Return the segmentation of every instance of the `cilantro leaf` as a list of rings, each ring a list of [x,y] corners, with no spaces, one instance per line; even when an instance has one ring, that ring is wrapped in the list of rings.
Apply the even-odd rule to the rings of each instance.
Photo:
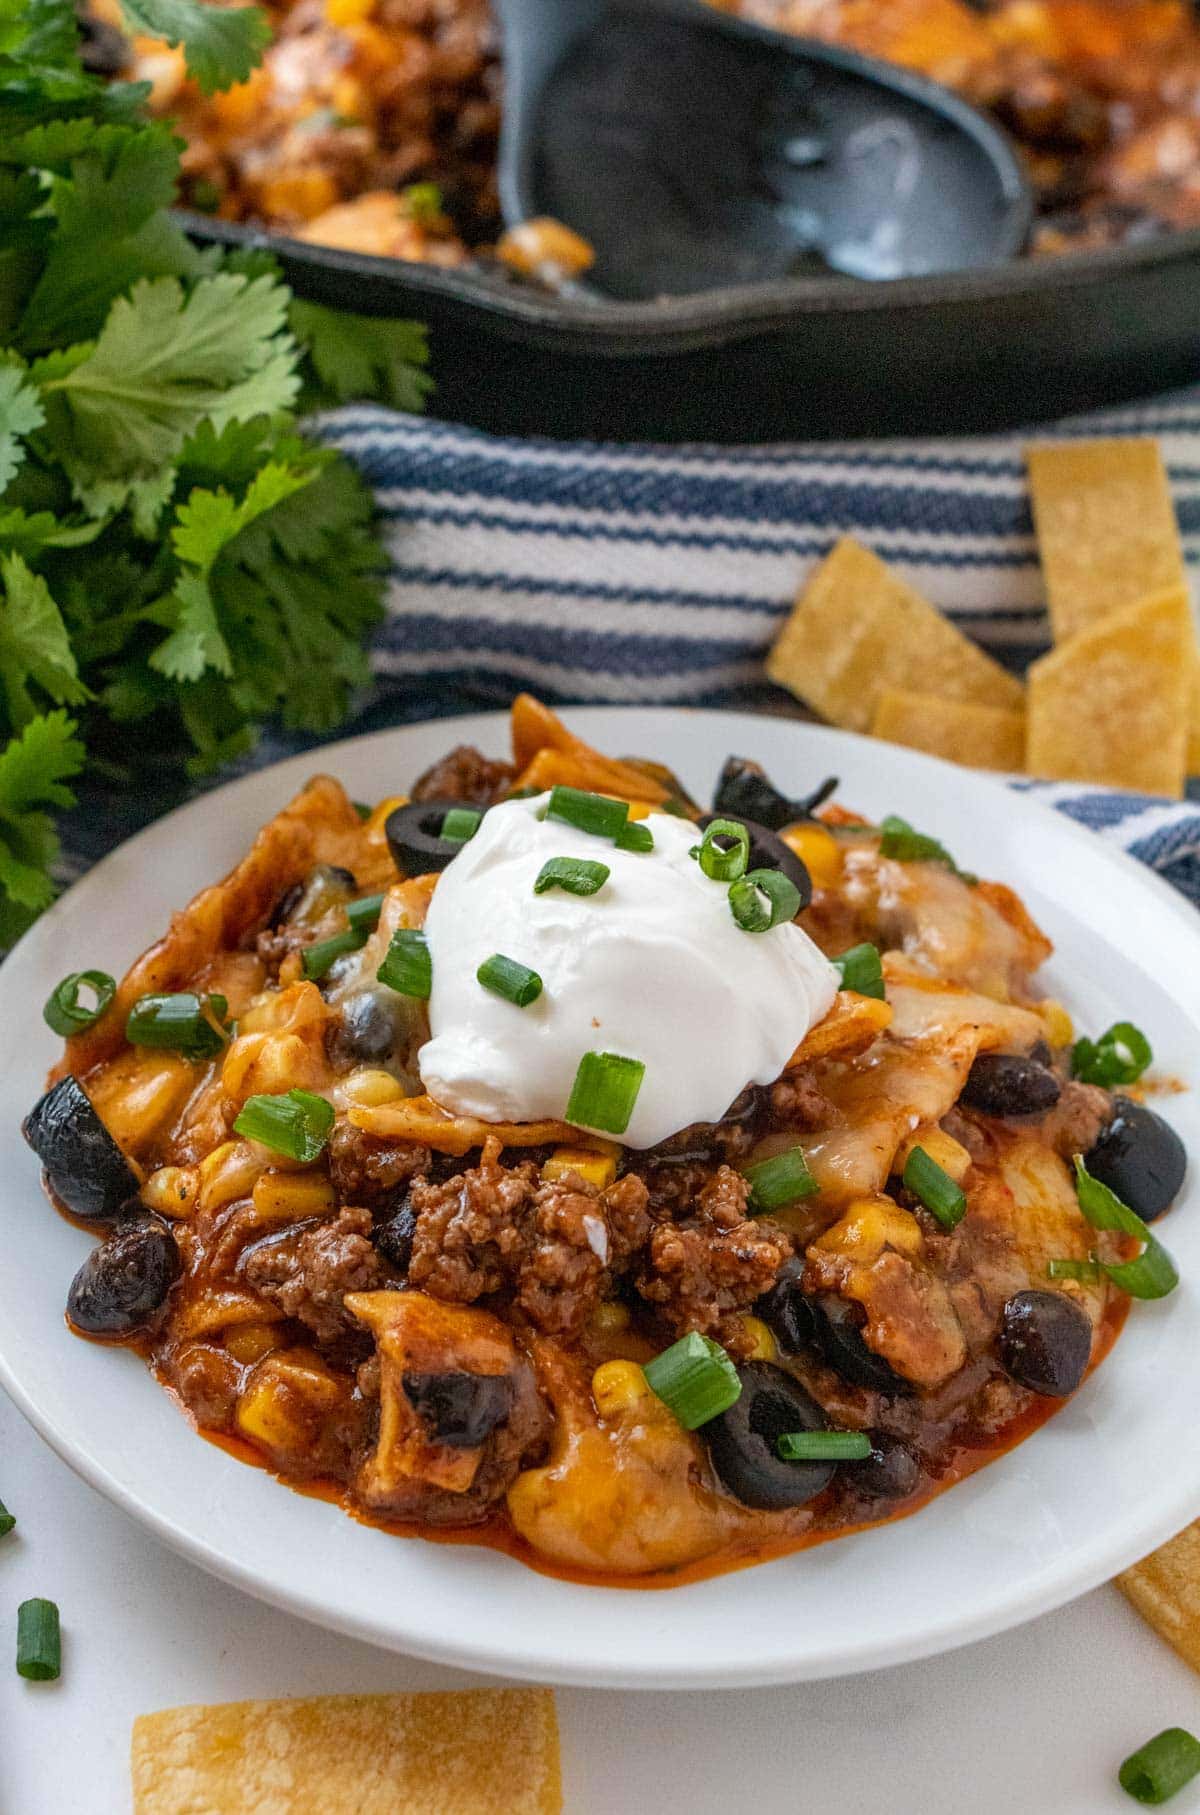
[[[315,475],[313,471],[300,471],[277,462],[268,462],[258,470],[240,502],[236,502],[227,491],[195,490],[178,510],[172,540],[175,552],[180,560],[207,572],[225,546],[253,521],[310,483]]]
[[[426,332],[422,324],[404,320],[388,320],[336,312],[316,304],[298,300],[293,302],[288,316],[295,336],[305,345],[326,401],[341,402],[360,397],[381,396],[397,408],[419,412],[435,383],[425,370],[429,357]]]
[[[27,381],[24,372],[16,366],[0,365],[0,494],[4,491],[20,465],[23,455],[21,440],[43,425],[45,417],[37,392]]]
[[[64,783],[82,769],[84,748],[75,736],[76,726],[63,710],[36,717],[0,753],[0,945],[10,945],[49,902],[55,892],[49,871],[60,850],[52,821],[43,808],[70,806],[75,798]]]
[[[0,609],[0,685],[6,699],[10,724],[19,730],[36,716],[37,709],[30,691],[30,682],[40,687],[55,704],[81,705],[89,695],[79,680],[76,662],[64,620],[43,578],[33,573],[19,554],[13,552],[0,559],[0,578],[5,592]]]
[[[123,13],[134,30],[176,46],[182,44],[189,73],[205,94],[246,81],[272,35],[266,13],[257,7],[224,8],[206,4],[204,0],[121,0]]]
[[[206,576],[196,571],[185,571],[179,578],[169,605],[174,611],[175,629],[149,656],[150,666],[171,679],[183,682],[197,682],[209,667],[226,677],[232,674],[233,664],[229,649],[218,622],[216,609]]]

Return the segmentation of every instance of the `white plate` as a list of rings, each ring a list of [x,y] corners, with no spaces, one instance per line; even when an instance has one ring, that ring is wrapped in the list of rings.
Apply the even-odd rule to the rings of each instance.
[[[252,1593],[326,1625],[416,1655],[532,1679],[616,1686],[725,1687],[826,1677],[904,1661],[983,1637],[1054,1607],[1112,1575],[1200,1514],[1200,1446],[1194,1440],[1200,1371],[1200,1219],[1194,1178],[1165,1227],[1184,1282],[1168,1300],[1134,1308],[1115,1353],[1061,1413],[1023,1445],[905,1521],[714,1580],[650,1594],[560,1583],[485,1549],[395,1539],[291,1491],[198,1438],[135,1356],[82,1343],[63,1327],[63,1295],[89,1239],[47,1209],[18,1127],[57,1048],[39,1013],[49,991],[66,970],[97,966],[119,974],[183,900],[234,864],[253,835],[317,765],[305,756],[247,778],[186,807],[114,852],[41,920],[0,973],[0,1017],[6,1052],[0,1107],[0,1379],[45,1438],[87,1480],[195,1561]],[[568,713],[569,722],[604,749],[664,759],[703,797],[729,750],[756,757],[795,794],[831,771],[842,776],[840,799],[874,816],[895,810],[944,840],[966,866],[1014,884],[1058,946],[1045,978],[1090,1031],[1130,1017],[1148,1032],[1160,1070],[1188,1078],[1200,1044],[1200,921],[1169,889],[1101,841],[999,784],[920,756],[817,727],[732,714],[599,708]],[[493,715],[403,728],[325,749],[318,760],[361,798],[398,791],[455,740],[503,751],[507,720]],[[1200,1114],[1191,1092],[1160,1103],[1193,1152],[1200,1152]]]

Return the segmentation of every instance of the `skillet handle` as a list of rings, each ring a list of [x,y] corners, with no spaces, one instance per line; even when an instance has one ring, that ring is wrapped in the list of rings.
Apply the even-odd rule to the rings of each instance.
[[[502,213],[507,225],[513,226],[533,213],[531,180],[536,152],[535,134],[541,95],[550,74],[571,49],[594,28],[606,8],[607,0],[492,0],[500,27],[504,86],[504,105],[498,160],[498,185]]]

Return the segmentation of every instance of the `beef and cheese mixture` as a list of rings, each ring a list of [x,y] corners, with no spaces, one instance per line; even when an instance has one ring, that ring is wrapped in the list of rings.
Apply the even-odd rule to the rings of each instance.
[[[54,1201],[100,1236],[68,1290],[67,1318],[80,1333],[135,1347],[199,1428],[293,1484],[335,1495],[352,1514],[409,1532],[465,1534],[581,1579],[663,1582],[764,1557],[908,1511],[1018,1441],[1074,1391],[1115,1338],[1130,1297],[1160,1297],[1176,1283],[1171,1258],[1149,1227],[1178,1193],[1186,1162],[1177,1136],[1138,1096],[1150,1048],[1130,1023],[1082,1039],[1035,979],[1051,945],[1008,887],[963,873],[933,834],[895,816],[873,826],[829,801],[832,789],[730,757],[708,813],[655,761],[601,756],[526,696],[514,705],[512,762],[457,748],[400,796],[362,807],[319,776],[263,830],[240,867],[194,900],[119,984],[98,971],[66,977],[46,1006],[66,1053],[24,1127]],[[124,1365],[97,1350],[82,1365]]]
[[[502,98],[497,39],[487,0],[265,0],[275,39],[248,83],[207,99],[185,78],[182,55],[154,39],[122,37],[117,0],[92,0],[91,62],[109,73],[152,82],[152,109],[177,120],[189,145],[184,158],[186,201],[226,219],[256,221],[323,245],[440,264],[461,264],[495,239],[500,227],[494,170]],[[1033,250],[1050,254],[1200,225],[1200,20],[1189,0],[887,0],[714,0],[720,6],[775,29],[821,38],[912,68],[959,91],[1002,123],[1024,156],[1039,206]],[[557,265],[563,250],[556,240],[540,262]],[[567,248],[565,269],[579,269],[578,244]]]

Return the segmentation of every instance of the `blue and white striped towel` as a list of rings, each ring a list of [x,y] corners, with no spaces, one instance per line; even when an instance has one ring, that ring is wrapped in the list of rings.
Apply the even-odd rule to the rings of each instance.
[[[1200,394],[1200,389],[1048,428],[974,440],[813,443],[766,447],[681,447],[510,440],[373,407],[349,407],[323,417],[315,429],[356,461],[376,491],[391,555],[390,612],[373,651],[377,687],[350,730],[506,703],[523,686],[555,701],[715,704],[779,710],[788,698],[764,680],[762,659],[807,570],[844,533],[857,535],[999,658],[1018,668],[1047,643],[1047,626],[1021,452],[1031,439],[1097,435],[1154,435],[1164,449],[1189,564],[1200,568]],[[1057,784],[1042,797],[1153,865],[1200,905],[1200,806],[1148,802],[1146,798]],[[134,828],[127,800],[88,804],[67,835],[75,870]],[[257,755],[267,761],[298,744],[271,737]],[[142,801],[139,819],[167,803]]]

